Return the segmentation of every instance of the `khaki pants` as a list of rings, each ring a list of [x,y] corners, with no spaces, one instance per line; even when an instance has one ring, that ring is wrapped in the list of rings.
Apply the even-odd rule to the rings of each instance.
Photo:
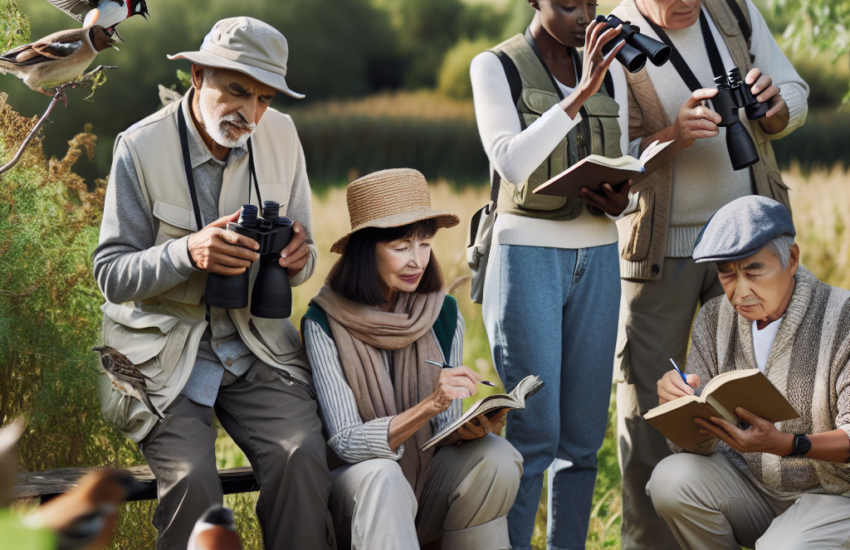
[[[698,306],[723,293],[714,264],[696,264],[691,258],[665,258],[662,279],[657,282],[623,280],[616,362],[626,380],[617,387],[617,412],[620,464],[623,480],[623,504],[622,549],[627,550],[654,550],[675,549],[679,547],[664,522],[658,517],[646,492],[646,486],[656,465],[671,453],[665,438],[641,417],[648,410],[658,405],[656,382],[673,366],[668,359],[672,358],[685,370],[685,359],[692,323]]]
[[[288,383],[273,368],[258,361],[238,380],[223,381],[215,406],[216,415],[223,427],[247,456],[261,486],[256,510],[266,550],[333,549],[332,524],[326,504],[331,482],[316,401],[301,387]],[[157,479],[159,503],[152,520],[158,531],[157,550],[184,550],[196,520],[210,505],[223,502],[222,488],[217,474],[215,451],[216,429],[211,426],[213,409],[193,402],[182,395],[164,411],[166,418],[138,445]]]
[[[334,469],[330,503],[340,549],[349,547],[353,550],[418,550],[421,544],[426,544],[443,536],[442,549],[447,550],[500,550],[509,548],[506,514],[514,502],[522,471],[522,458],[509,442],[490,433],[482,439],[466,442],[459,447],[443,447],[436,453],[425,472],[427,480],[418,501],[396,462],[388,459],[372,459]]]
[[[657,511],[666,521],[683,550],[737,550],[742,546],[759,550],[823,550],[850,547],[850,497],[804,493],[784,493],[755,483],[734,467],[724,455],[716,453],[708,457],[683,453],[666,458],[655,469],[647,490]]]

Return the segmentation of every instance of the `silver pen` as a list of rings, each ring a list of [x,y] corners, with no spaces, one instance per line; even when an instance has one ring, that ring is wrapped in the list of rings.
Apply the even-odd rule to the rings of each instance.
[[[445,363],[438,362],[430,360],[425,360],[425,362],[442,368],[455,368],[450,365]],[[497,387],[494,383],[486,380],[482,380],[478,382],[485,385],[491,387]]]

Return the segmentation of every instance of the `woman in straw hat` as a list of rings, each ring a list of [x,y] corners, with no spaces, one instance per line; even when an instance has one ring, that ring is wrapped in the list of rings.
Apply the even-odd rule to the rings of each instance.
[[[352,231],[334,244],[331,251],[342,254],[301,323],[330,447],[343,464],[332,470],[333,482],[329,503],[334,519],[339,547],[413,549],[442,537],[443,549],[509,549],[506,515],[514,501],[522,469],[522,458],[508,442],[492,433],[500,430],[504,416],[467,423],[440,448],[421,451],[419,447],[435,433],[461,415],[461,399],[475,395],[481,376],[462,364],[464,325],[455,300],[444,291],[442,273],[431,249],[431,239],[439,228],[454,227],[459,221],[456,215],[432,210],[426,179],[417,170],[397,169],[375,172],[351,183],[346,191]],[[440,369],[425,360],[459,366]]]

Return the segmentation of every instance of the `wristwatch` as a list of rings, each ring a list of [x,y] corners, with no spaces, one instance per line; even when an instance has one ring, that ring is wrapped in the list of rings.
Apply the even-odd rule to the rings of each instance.
[[[786,457],[797,456],[801,456],[807,454],[811,449],[812,445],[810,440],[806,434],[794,434],[793,449]]]

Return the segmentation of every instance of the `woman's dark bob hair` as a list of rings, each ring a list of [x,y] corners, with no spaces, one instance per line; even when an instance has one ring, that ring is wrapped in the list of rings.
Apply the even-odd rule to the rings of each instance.
[[[387,301],[382,291],[378,273],[375,250],[378,243],[387,242],[415,237],[421,239],[433,237],[438,228],[434,219],[427,219],[403,226],[391,228],[364,228],[352,234],[341,257],[331,269],[326,282],[336,292],[349,300],[368,305],[382,305]],[[437,291],[443,288],[443,277],[441,269],[432,251],[430,260],[415,292],[424,294]]]

